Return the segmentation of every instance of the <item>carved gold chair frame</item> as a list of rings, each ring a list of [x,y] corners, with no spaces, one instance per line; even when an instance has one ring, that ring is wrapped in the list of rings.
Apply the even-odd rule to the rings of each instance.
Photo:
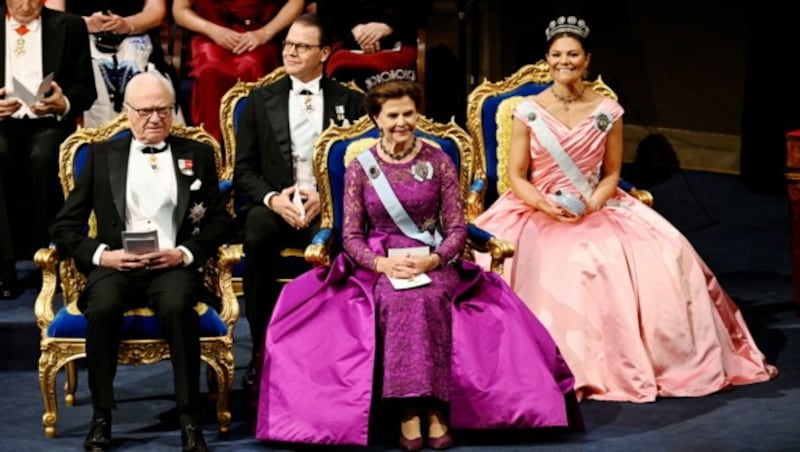
[[[516,91],[523,91],[526,87],[535,88],[534,93],[544,89],[552,82],[548,64],[541,59],[538,63],[523,66],[510,76],[498,82],[485,80],[468,95],[467,125],[473,140],[473,145],[476,151],[478,172],[475,178],[487,180],[496,178],[496,194],[501,194],[510,188],[508,162],[513,121],[511,113],[516,105],[531,91],[512,94]],[[603,81],[602,77],[598,75],[597,79],[584,81],[586,88],[618,101],[618,95]],[[628,191],[643,202],[652,206],[653,198],[649,191],[633,188]],[[485,111],[493,98],[500,100],[497,104],[495,112]],[[496,168],[487,168],[489,157],[493,152],[496,159]],[[496,148],[491,150],[492,144],[486,142],[490,133],[495,133]],[[493,113],[492,126],[486,126],[486,116]],[[494,130],[487,128],[493,126]],[[488,175],[494,174],[495,178]]]
[[[47,331],[60,308],[78,313],[77,301],[86,283],[86,277],[78,271],[73,259],[60,259],[55,246],[36,251],[34,262],[42,272],[42,288],[35,301],[35,316],[41,332],[39,368],[39,383],[44,403],[43,425],[46,437],[56,437],[57,406],[56,397],[56,380],[59,369],[65,368],[66,378],[63,388],[67,407],[74,405],[77,382],[77,360],[86,357],[85,338],[51,337]],[[218,313],[227,330],[225,336],[201,337],[201,358],[209,367],[209,382],[216,384],[216,414],[221,434],[229,431],[231,416],[228,405],[234,374],[233,335],[234,327],[239,315],[239,304],[232,287],[232,270],[243,254],[240,246],[221,246],[216,259],[211,259],[206,268],[204,281],[208,289],[221,299],[221,309]],[[98,128],[80,128],[63,142],[60,149],[59,175],[65,197],[74,187],[74,172],[77,155],[84,146],[111,138],[126,131],[129,127],[125,116],[121,115],[113,121]],[[131,365],[151,364],[170,358],[167,343],[162,339],[125,339],[120,342],[118,363]],[[221,150],[217,141],[201,128],[173,125],[171,134],[210,144],[216,156],[218,172],[222,175]],[[57,306],[57,285],[60,278],[63,307]],[[94,214],[91,215],[88,235],[96,234]],[[151,310],[145,308],[136,310],[138,314],[153,314]],[[206,305],[197,304],[199,309]]]
[[[370,117],[364,116],[352,125],[338,126],[333,124],[321,134],[316,143],[313,156],[314,169],[318,182],[321,206],[321,231],[305,251],[306,260],[316,265],[326,265],[330,263],[333,243],[341,234],[343,183],[344,169],[348,163],[360,153],[372,146],[378,139],[377,130]],[[472,150],[472,142],[469,134],[452,120],[448,123],[439,123],[420,115],[417,121],[417,134],[423,140],[440,148],[444,145],[457,152],[459,184],[465,203],[467,221],[470,222],[481,209],[477,204],[481,200],[472,190],[472,185],[475,154]],[[504,259],[513,255],[513,247],[508,243],[493,237],[471,225],[469,229],[468,247],[464,254],[466,258],[471,258],[471,249],[490,253],[492,257],[492,270],[501,273]],[[339,187],[335,188],[331,178],[339,178],[335,182]]]

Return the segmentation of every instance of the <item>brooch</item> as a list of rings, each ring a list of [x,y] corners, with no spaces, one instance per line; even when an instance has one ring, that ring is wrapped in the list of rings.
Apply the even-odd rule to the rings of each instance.
[[[206,208],[202,202],[200,203],[195,203],[191,208],[188,216],[191,222],[196,225],[202,220],[206,212]]]
[[[427,161],[420,161],[412,165],[411,172],[415,180],[422,182],[426,180],[430,180],[433,176],[433,167],[431,163]]]
[[[606,132],[610,129],[613,124],[613,118],[609,114],[602,112],[598,112],[595,116],[595,126],[598,130],[602,132]]]
[[[436,219],[434,218],[428,218],[423,221],[420,227],[420,231],[433,233],[435,230],[437,223]]]
[[[374,179],[378,178],[380,174],[380,169],[376,166],[374,165],[369,168],[368,173],[370,177],[370,178]]]
[[[536,120],[537,116],[535,112],[533,111],[531,111],[526,114],[526,118],[528,122],[532,122]]]
[[[178,159],[178,166],[181,173],[187,176],[194,176],[193,167],[193,161],[190,159]]]

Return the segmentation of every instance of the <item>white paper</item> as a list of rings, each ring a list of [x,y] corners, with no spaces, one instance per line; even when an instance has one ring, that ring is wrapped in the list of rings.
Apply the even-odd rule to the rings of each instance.
[[[299,216],[301,221],[304,221],[306,213],[305,211],[303,198],[300,192],[300,187],[296,185],[293,195],[292,201],[299,211]]]
[[[23,103],[29,106],[31,106],[40,101],[50,89],[51,82],[52,82],[55,74],[51,72],[43,79],[38,88],[36,94],[32,93],[19,79],[12,77],[13,95],[19,99]]]
[[[426,273],[421,273],[413,277],[405,279],[389,277],[389,280],[395,290],[401,290],[423,286],[432,283],[430,278]],[[387,254],[388,257],[402,256],[426,256],[430,255],[430,248],[427,246],[417,246],[419,247],[397,248],[392,248],[388,249]]]

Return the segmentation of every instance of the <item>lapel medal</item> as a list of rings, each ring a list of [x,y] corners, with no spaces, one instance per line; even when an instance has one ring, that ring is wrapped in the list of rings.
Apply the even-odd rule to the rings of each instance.
[[[192,224],[196,225],[200,223],[204,216],[206,212],[206,208],[202,202],[198,203],[196,202],[191,208],[188,216]]]
[[[193,161],[190,159],[178,159],[178,166],[181,173],[187,176],[194,176],[193,167]]]

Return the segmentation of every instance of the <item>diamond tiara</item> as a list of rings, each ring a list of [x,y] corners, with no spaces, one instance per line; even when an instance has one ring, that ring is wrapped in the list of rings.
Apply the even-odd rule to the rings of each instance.
[[[561,16],[556,19],[551,21],[545,31],[546,37],[548,41],[553,37],[561,33],[570,33],[578,36],[583,39],[588,37],[590,30],[583,19],[579,19],[574,16]]]

